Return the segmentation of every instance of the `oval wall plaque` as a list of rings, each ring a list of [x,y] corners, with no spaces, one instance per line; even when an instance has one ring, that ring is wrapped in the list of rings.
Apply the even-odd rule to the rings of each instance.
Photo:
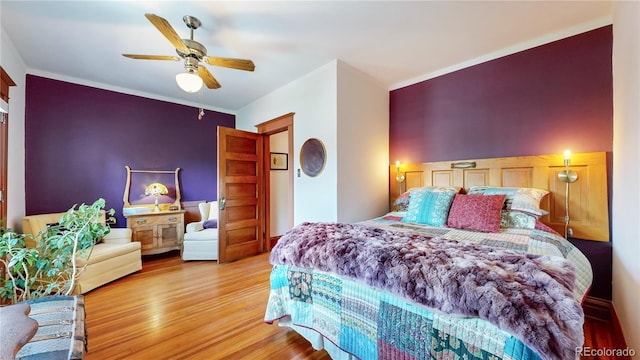
[[[320,174],[324,168],[326,160],[326,150],[323,143],[319,139],[311,138],[306,140],[302,146],[300,152],[300,162],[302,170],[305,174],[311,177],[314,177]]]

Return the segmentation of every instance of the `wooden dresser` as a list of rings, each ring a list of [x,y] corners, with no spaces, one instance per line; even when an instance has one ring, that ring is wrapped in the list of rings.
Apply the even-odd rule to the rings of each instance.
[[[141,243],[141,251],[142,255],[146,255],[157,254],[180,249],[183,240],[184,230],[184,216],[185,210],[178,210],[174,211],[165,211],[142,214],[130,215],[125,215],[126,219],[127,227],[132,230],[132,241],[137,241]]]

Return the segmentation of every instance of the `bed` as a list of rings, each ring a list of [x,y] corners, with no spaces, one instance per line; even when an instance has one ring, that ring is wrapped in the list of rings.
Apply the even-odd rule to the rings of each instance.
[[[273,266],[265,322],[291,327],[308,340],[315,349],[326,349],[333,359],[576,359],[576,349],[582,345],[584,315],[581,305],[591,285],[593,274],[589,262],[579,250],[540,219],[549,219],[550,212],[540,206],[553,206],[552,190],[520,187],[488,186],[451,187],[428,184],[397,195],[393,206],[401,205],[398,210],[377,218],[353,224],[307,222],[294,227],[281,238],[269,257]]]

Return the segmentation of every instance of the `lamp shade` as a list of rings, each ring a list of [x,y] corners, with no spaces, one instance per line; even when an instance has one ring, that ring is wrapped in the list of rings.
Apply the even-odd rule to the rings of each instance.
[[[149,185],[148,185],[145,190],[145,195],[148,196],[155,196],[164,195],[168,193],[168,189],[163,184],[159,183],[153,183]]]
[[[193,93],[198,91],[202,88],[203,84],[203,80],[197,75],[193,73],[189,72],[181,73],[176,75],[176,81],[179,87],[184,91],[189,93]]]

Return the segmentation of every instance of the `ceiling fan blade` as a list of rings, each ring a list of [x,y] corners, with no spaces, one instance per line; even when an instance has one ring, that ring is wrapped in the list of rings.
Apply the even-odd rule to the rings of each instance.
[[[122,54],[123,56],[134,59],[153,60],[167,60],[176,61],[180,60],[180,58],[176,56],[155,55],[147,55],[127,54]]]
[[[169,41],[173,44],[175,48],[180,50],[186,53],[190,52],[189,48],[186,46],[180,37],[175,31],[168,21],[163,18],[153,14],[148,13],[144,15]]]
[[[250,60],[218,57],[206,56],[202,58],[205,62],[211,65],[248,71],[254,71],[255,67],[254,63]]]
[[[221,87],[221,86],[209,71],[203,66],[198,66],[198,74],[202,79],[207,87],[210,89],[216,89]]]

